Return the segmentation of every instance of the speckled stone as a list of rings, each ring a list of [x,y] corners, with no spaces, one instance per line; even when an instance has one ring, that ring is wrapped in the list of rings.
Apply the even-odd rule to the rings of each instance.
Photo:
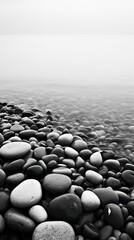
[[[8,143],[4,145],[0,148],[0,156],[6,160],[10,161],[15,160],[21,158],[22,158],[27,154],[30,152],[31,148],[30,144],[29,144],[25,142],[10,142],[12,143]]]
[[[54,239],[61,240],[75,240],[75,234],[73,229],[71,225],[66,222],[62,221],[51,221],[49,222],[44,222],[38,225],[35,229],[32,236],[32,240],[50,240]]]
[[[40,201],[42,196],[42,191],[40,183],[37,180],[33,179],[30,179],[26,180],[21,183],[15,188],[13,190],[11,193],[10,198],[10,202],[11,200],[12,205],[18,208],[25,208],[30,207],[34,205]]]
[[[42,184],[43,189],[44,189],[48,192],[53,195],[58,195],[66,193],[69,189],[71,185],[71,180],[68,176],[61,174],[57,174],[51,173],[53,174],[49,174],[43,179]]]

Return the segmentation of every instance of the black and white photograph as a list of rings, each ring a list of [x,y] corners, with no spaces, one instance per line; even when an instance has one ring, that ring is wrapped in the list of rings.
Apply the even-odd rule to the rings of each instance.
[[[134,240],[134,0],[0,0],[0,240]]]

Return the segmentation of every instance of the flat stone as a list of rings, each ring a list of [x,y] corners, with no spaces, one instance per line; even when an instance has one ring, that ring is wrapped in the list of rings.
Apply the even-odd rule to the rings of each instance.
[[[87,180],[93,184],[97,185],[101,183],[102,183],[103,179],[103,177],[98,173],[92,170],[87,170],[89,171],[86,171],[85,175]]]
[[[24,181],[25,177],[26,176],[22,173],[16,173],[14,174],[13,174],[7,177],[5,182],[8,187],[15,187],[23,181]]]
[[[89,190],[86,190],[82,193],[81,198],[82,205],[85,211],[93,211],[97,209],[98,207],[99,209],[100,204],[100,200],[97,195],[93,192]]]
[[[40,201],[42,196],[42,191],[40,183],[37,180],[33,179],[29,179],[27,180],[26,180],[21,183],[15,188],[13,190],[11,193],[10,198],[10,200],[13,206],[20,208],[25,208],[30,207],[34,205]]]
[[[21,171],[23,166],[25,162],[23,159],[18,159],[13,161],[9,163],[7,163],[4,167],[4,171],[7,172],[5,173],[9,175],[14,174]]]
[[[58,195],[66,193],[69,189],[71,185],[71,180],[68,176],[61,174],[57,174],[51,173],[53,174],[49,174],[46,176],[45,177],[42,182],[42,187],[48,192],[53,195]]]
[[[120,207],[117,205],[113,203],[111,203],[107,205],[106,206],[104,209],[104,221],[105,221],[109,224],[113,226],[115,229],[119,229],[123,227],[124,225],[124,221],[123,214]]]
[[[10,161],[15,160],[21,158],[22,158],[30,152],[31,148],[30,144],[29,144],[25,142],[10,142],[12,143],[8,143],[4,145],[0,148],[0,156],[6,160]]]
[[[32,206],[29,210],[29,212],[28,212],[31,219],[36,222],[39,223],[46,221],[48,216],[46,210],[40,205],[36,205]]]
[[[49,207],[49,212],[52,217],[56,220],[67,221],[65,222],[73,223],[77,222],[82,213],[82,207],[81,202],[78,196],[74,194],[68,193],[63,195],[62,195],[55,198],[50,202]]]
[[[32,129],[26,129],[28,130],[24,130],[19,133],[19,136],[23,139],[28,139],[32,137],[35,137],[36,135],[36,131]]]
[[[15,132],[18,133],[24,130],[24,127],[19,124],[15,124],[11,126],[10,130]]]
[[[63,146],[70,146],[73,141],[73,135],[69,133],[65,133],[65,134],[60,135],[58,139],[58,143]]]
[[[35,227],[35,223],[28,217],[25,215],[20,211],[14,208],[10,208],[6,213],[4,218],[5,220],[6,226],[10,229],[16,232],[29,234],[32,233]]]
[[[62,221],[50,221],[48,222],[44,222],[38,225],[35,229],[32,236],[32,240],[50,240],[54,239],[61,240],[75,240],[75,234],[73,229],[71,225],[66,222]]]

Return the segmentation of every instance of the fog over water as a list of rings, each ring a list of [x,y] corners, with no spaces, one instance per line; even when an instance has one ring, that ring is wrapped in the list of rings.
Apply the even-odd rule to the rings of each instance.
[[[92,100],[99,102],[101,98],[106,101],[110,98],[114,101],[117,97],[122,103],[122,98],[129,102],[133,99],[134,75],[134,63],[133,59],[134,53],[134,35],[0,35],[0,66],[1,64],[0,79],[1,84],[0,93],[1,99],[17,102],[22,102],[23,99],[28,102],[28,98],[34,99],[34,103],[40,101],[40,102],[47,98],[53,98],[53,101],[58,101],[58,97],[61,96],[61,100],[66,99],[71,102],[70,98],[77,99],[82,102],[82,98],[86,101]]]

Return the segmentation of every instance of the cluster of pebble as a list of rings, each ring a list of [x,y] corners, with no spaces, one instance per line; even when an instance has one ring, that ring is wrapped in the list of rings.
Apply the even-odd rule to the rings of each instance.
[[[2,102],[0,105],[0,239],[19,240],[50,240],[54,239],[61,240],[92,240],[96,239],[105,240],[134,240],[134,164],[126,157],[117,156],[112,150],[102,150],[96,146],[91,145],[88,140],[83,139],[82,136],[72,134],[67,126],[62,126],[58,123],[59,115],[53,116],[52,112],[48,110],[44,116],[38,109],[24,110],[12,104]],[[104,131],[98,125],[97,131]]]

